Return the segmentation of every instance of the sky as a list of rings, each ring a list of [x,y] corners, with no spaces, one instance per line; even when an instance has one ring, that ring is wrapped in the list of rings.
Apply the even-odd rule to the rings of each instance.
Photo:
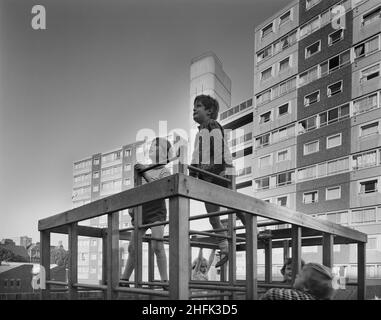
[[[57,0],[0,0],[0,239],[27,235],[39,242],[38,220],[71,209],[73,162],[99,152],[105,152],[135,141],[137,133],[141,128],[150,128],[158,133],[159,121],[167,121],[168,130],[179,128],[189,131],[189,115],[190,60],[205,52],[213,51],[223,63],[223,68],[232,81],[232,106],[250,98],[253,94],[254,30],[256,26],[288,4],[290,0]],[[31,26],[33,15],[30,10],[36,3],[46,8],[46,30],[34,30]]]

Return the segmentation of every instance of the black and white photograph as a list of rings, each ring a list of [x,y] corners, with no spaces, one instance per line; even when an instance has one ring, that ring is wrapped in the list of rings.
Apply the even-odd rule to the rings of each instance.
[[[255,306],[267,305],[265,300],[330,300],[329,305],[338,300],[381,300],[381,5],[380,0],[0,0],[0,301],[122,300],[136,318],[238,317],[252,308],[246,302],[256,300]]]

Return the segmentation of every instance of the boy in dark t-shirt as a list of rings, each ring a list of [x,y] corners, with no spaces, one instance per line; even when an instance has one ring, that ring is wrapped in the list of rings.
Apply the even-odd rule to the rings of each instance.
[[[230,169],[230,175],[233,170],[232,159],[227,142],[224,136],[224,131],[222,127],[217,121],[219,106],[217,101],[212,97],[205,95],[199,95],[194,99],[193,118],[199,125],[199,131],[196,136],[194,150],[192,157],[191,165],[220,176],[225,176]],[[190,170],[190,175],[198,178],[224,187],[228,187],[228,183],[222,181],[216,178]],[[221,260],[216,264],[216,268],[221,266],[228,261],[228,244],[226,239],[220,242],[219,246],[221,253]],[[210,222],[214,230],[223,228],[219,216],[209,217]],[[219,206],[205,202],[205,208],[208,213],[215,212],[220,210]],[[243,221],[243,215],[241,214],[239,216]],[[226,235],[226,231],[220,234]]]

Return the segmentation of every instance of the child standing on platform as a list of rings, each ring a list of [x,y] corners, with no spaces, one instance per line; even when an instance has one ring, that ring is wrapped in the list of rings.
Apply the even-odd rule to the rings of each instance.
[[[152,142],[149,151],[149,156],[153,164],[159,164],[161,165],[145,172],[141,173],[147,183],[157,180],[170,175],[169,171],[165,166],[172,157],[170,153],[172,147],[170,143],[167,139],[157,137]],[[164,199],[160,199],[149,202],[142,205],[142,224],[147,224],[166,220],[167,211],[165,201]],[[156,256],[160,276],[162,281],[168,281],[167,266],[167,259],[164,247],[163,241],[151,240],[153,249]],[[134,244],[135,233],[133,230],[128,248],[129,253],[125,269],[121,280],[126,280],[128,281],[134,269],[136,254]],[[164,225],[151,227],[152,238],[163,238],[164,234]],[[140,164],[136,164],[135,167],[138,171],[144,170],[147,166]],[[133,209],[130,212],[132,225],[134,225],[134,218]],[[148,228],[140,229],[141,236],[144,236]],[[119,285],[123,286],[123,282]]]
[[[193,118],[199,125],[199,131],[196,136],[194,151],[192,157],[191,165],[220,176],[225,176],[228,168],[232,168],[232,159],[226,139],[224,137],[224,132],[222,127],[217,121],[219,105],[216,99],[206,95],[199,95],[194,99]],[[216,184],[224,187],[228,187],[227,183],[213,177],[199,173],[190,170],[189,174],[202,180]],[[228,261],[228,244],[226,239],[218,243],[221,254],[221,260],[216,264],[216,268],[220,267]],[[219,216],[209,217],[210,223],[214,229],[219,229],[223,228]],[[205,208],[208,213],[219,211],[221,207],[209,203],[205,203]],[[210,147],[203,150],[203,144]],[[221,232],[220,234],[226,235],[226,232]],[[207,142],[202,140],[207,138]]]

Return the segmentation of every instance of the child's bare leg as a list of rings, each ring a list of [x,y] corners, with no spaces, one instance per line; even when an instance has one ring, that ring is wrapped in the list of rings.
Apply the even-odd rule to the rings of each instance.
[[[162,281],[167,281],[168,279],[167,266],[167,259],[163,241],[157,241],[153,240],[152,243],[153,249],[155,253],[158,267],[160,275]],[[164,234],[164,226],[157,226],[151,228],[152,233],[152,237],[157,238],[163,238]]]
[[[153,240],[152,242],[152,246],[154,253],[155,251],[157,266],[159,270],[161,280],[164,281],[168,281],[167,262],[167,255],[165,254],[164,243],[163,241],[157,241]],[[156,227],[152,227],[151,229],[153,238],[163,238],[164,234],[164,226],[158,226]]]
[[[219,216],[209,217],[210,224],[212,225],[213,229],[221,229],[225,227],[222,224]],[[228,252],[228,243],[226,239],[219,241],[219,248],[221,252],[222,253],[227,254]],[[215,212],[220,210],[220,207],[216,205],[208,203],[205,203],[205,208],[208,213]],[[216,232],[224,235],[228,234],[224,231],[220,232]]]
[[[129,280],[132,273],[134,269],[135,265],[135,261],[136,251],[134,246],[135,238],[135,231],[132,231],[131,235],[131,239],[128,246],[128,258],[127,260],[125,269],[122,276],[122,279],[127,280]],[[144,235],[146,230],[142,230],[138,231],[141,232],[143,236]]]

